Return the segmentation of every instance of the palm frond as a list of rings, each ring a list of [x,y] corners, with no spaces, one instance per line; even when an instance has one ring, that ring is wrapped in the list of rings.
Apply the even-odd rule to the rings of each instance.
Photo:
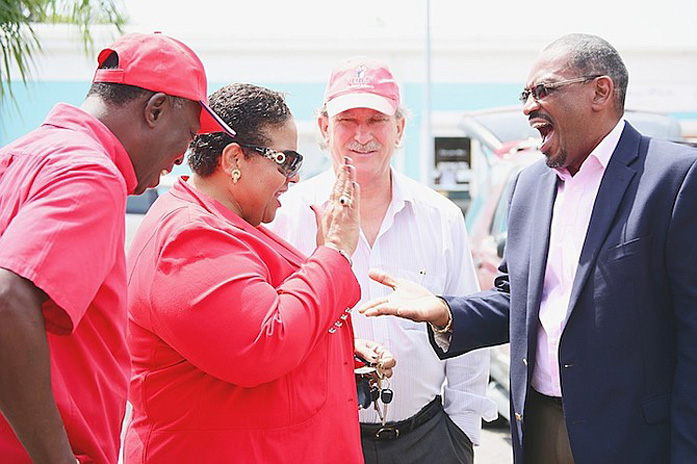
[[[93,40],[89,27],[96,24],[113,24],[120,32],[127,19],[121,8],[119,0],[0,0],[0,50],[2,50],[2,62],[0,66],[0,107],[2,106],[6,95],[13,101],[12,80],[17,77],[25,84],[31,77],[31,71],[34,66],[34,57],[41,52],[41,45],[33,26],[38,23],[63,23],[77,26],[84,46],[85,54],[92,51]],[[11,75],[13,67],[17,70],[18,76]]]

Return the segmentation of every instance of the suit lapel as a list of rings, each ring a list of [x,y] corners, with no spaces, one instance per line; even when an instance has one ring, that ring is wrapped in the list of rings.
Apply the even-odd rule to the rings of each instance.
[[[526,322],[528,333],[537,333],[537,327],[539,311],[548,254],[552,215],[554,202],[556,197],[558,177],[555,171],[547,168],[541,178],[535,193],[533,217],[530,223],[533,229],[529,231],[531,237],[527,305]],[[527,337],[532,344],[530,354],[534,353],[534,346],[537,337]]]
[[[582,289],[593,269],[602,245],[607,237],[625,193],[636,171],[628,166],[638,155],[641,135],[627,123],[624,130],[606,168],[594,204],[585,240],[581,252],[577,269],[572,288],[567,315],[567,320],[577,302]]]

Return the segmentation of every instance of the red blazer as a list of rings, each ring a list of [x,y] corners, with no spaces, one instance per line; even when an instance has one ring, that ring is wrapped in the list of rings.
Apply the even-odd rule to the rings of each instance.
[[[125,463],[181,463],[208,462],[231,463],[362,463],[353,364],[353,332],[347,310],[359,301],[360,289],[347,261],[332,249],[320,247],[308,259],[263,227],[254,228],[218,202],[192,189],[181,178],[171,191],[156,202],[144,220],[130,248],[128,260],[129,296],[129,343],[133,370],[129,396],[134,412],[125,439]]]

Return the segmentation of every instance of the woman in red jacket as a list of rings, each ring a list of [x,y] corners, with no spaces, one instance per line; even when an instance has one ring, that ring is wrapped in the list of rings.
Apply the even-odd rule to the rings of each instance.
[[[129,397],[134,409],[125,440],[126,463],[362,463],[353,365],[354,342],[349,309],[359,300],[360,288],[351,270],[350,257],[356,247],[359,228],[357,186],[349,159],[342,168],[328,205],[321,218],[319,247],[307,258],[259,224],[271,221],[290,182],[297,182],[302,156],[297,153],[297,128],[281,94],[249,84],[232,84],[217,91],[210,97],[210,105],[238,134],[233,138],[223,133],[199,135],[192,142],[189,162],[194,174],[189,178],[180,178],[171,190],[156,201],[143,221],[129,249],[129,343],[133,369]],[[393,365],[392,357],[377,345],[362,355]]]

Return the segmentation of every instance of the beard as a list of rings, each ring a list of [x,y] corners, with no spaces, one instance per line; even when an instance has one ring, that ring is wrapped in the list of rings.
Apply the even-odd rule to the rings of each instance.
[[[545,154],[546,158],[546,163],[548,167],[553,168],[561,168],[565,166],[567,158],[567,153],[565,150],[561,150],[556,156]]]

